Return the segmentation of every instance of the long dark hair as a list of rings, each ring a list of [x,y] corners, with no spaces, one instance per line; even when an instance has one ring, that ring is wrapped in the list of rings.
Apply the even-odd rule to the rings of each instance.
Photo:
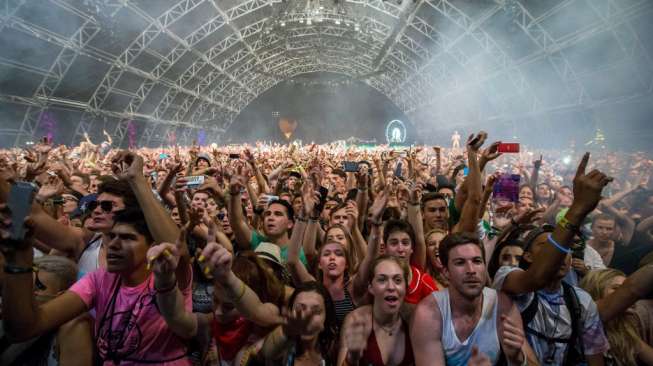
[[[303,292],[315,292],[321,295],[323,298],[325,306],[325,315],[324,328],[318,336],[318,347],[321,355],[324,359],[331,357],[337,337],[337,324],[334,304],[327,289],[320,283],[316,281],[308,281],[310,282],[305,282],[296,287],[288,302],[288,309],[292,309],[298,295]],[[297,354],[302,354],[305,350],[298,349]]]

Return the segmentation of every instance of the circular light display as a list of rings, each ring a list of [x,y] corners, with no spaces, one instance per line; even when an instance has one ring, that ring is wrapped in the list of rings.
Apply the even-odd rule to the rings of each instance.
[[[402,121],[398,120],[392,120],[387,124],[386,129],[386,140],[388,144],[397,143],[404,143],[406,140],[406,129],[405,125]]]

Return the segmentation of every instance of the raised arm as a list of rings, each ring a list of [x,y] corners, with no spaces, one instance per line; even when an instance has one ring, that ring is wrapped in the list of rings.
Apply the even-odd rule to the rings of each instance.
[[[371,216],[370,222],[371,230],[367,248],[366,254],[359,267],[358,272],[353,281],[353,294],[355,302],[359,304],[363,303],[362,299],[366,297],[369,280],[369,272],[374,261],[378,254],[381,235],[381,228],[382,224],[381,219],[389,198],[389,187],[386,187],[382,192],[378,194],[370,210]]]
[[[423,223],[421,209],[422,185],[417,183],[416,182],[409,190],[410,201],[407,210],[408,211],[407,220],[412,227],[415,234],[414,252],[411,257],[411,264],[421,269],[424,269],[426,265],[427,255],[426,244],[424,234]]]
[[[542,234],[538,236],[532,246],[543,246],[536,257],[534,257],[532,263],[526,271],[515,271],[508,274],[503,284],[502,290],[511,295],[517,295],[532,292],[542,288],[553,279],[569,252],[569,246],[576,232],[586,216],[596,207],[601,197],[602,189],[613,179],[595,169],[586,175],[585,171],[589,158],[589,153],[586,153],[579,165],[574,180],[574,199],[565,217],[567,224],[559,223],[552,234]]]
[[[481,184],[481,175],[478,163],[477,156],[478,151],[486,136],[485,132],[481,132],[474,138],[470,137],[467,144],[468,150],[468,157],[469,173],[465,180],[467,185],[467,198],[463,206],[460,220],[454,228],[453,232],[476,232],[478,224],[478,213],[480,208],[482,191]]]
[[[236,241],[240,249],[245,250],[249,250],[252,235],[252,231],[248,225],[242,211],[241,191],[245,186],[244,177],[235,175],[231,177],[229,185],[229,193],[226,198],[227,204],[229,222],[234,232]]]
[[[624,313],[629,308],[637,301],[646,297],[650,292],[653,287],[653,265],[647,265],[642,267],[628,277],[621,286],[616,289],[613,293],[596,302],[601,320],[605,323]]]
[[[616,223],[620,226],[623,237],[623,244],[627,246],[630,242],[635,232],[635,222],[628,215],[622,214],[619,210],[615,209],[613,205],[606,205],[602,200],[599,204],[600,210],[611,215],[615,218]]]
[[[198,259],[205,273],[212,275],[216,281],[220,284],[239,312],[245,317],[261,327],[268,327],[278,325],[283,323],[283,318],[280,313],[280,309],[275,305],[271,303],[262,303],[258,295],[232,272],[231,267],[233,256],[227,249],[216,243],[208,243]]]
[[[156,243],[166,242],[171,243],[178,242],[180,237],[180,231],[168,213],[154,195],[150,186],[143,174],[143,158],[139,155],[133,152],[127,151],[122,151],[115,156],[112,162],[114,172],[119,178],[127,181],[135,195],[140,209],[143,213],[148,227]],[[190,285],[191,278],[187,269],[190,264],[190,257],[184,238],[183,242],[179,242],[180,258],[177,276],[180,288],[184,289]]]
[[[303,217],[299,217],[292,231],[289,244],[287,264],[293,278],[293,282],[297,286],[304,282],[315,281],[315,279],[307,270],[303,264],[299,259],[299,254],[302,243],[302,239],[304,238],[307,227],[306,219]]]
[[[255,158],[250,151],[246,149],[244,152],[244,155],[252,170],[254,176],[255,176],[259,190],[259,194],[264,193],[270,193],[270,188],[261,171],[259,168]]]
[[[11,226],[11,215],[5,204],[0,206],[0,243],[5,259],[5,276],[2,288],[3,294],[3,309],[4,329],[12,342],[21,342],[55,329],[89,310],[79,296],[72,292],[67,292],[43,304],[38,304],[34,301],[32,268],[33,264],[33,251],[31,239],[16,242],[9,239],[9,233]]]

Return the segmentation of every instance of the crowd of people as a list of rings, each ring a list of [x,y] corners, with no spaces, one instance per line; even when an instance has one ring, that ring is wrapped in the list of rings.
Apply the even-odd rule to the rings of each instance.
[[[340,144],[196,146],[124,150],[112,148],[110,138],[97,146],[88,138],[77,147],[53,146],[46,138],[29,148],[0,150],[0,229],[2,301],[0,340],[0,365],[375,365],[653,365],[653,179],[653,161],[644,153],[630,154],[599,151],[582,155],[556,151],[499,153],[500,142],[490,143],[484,131],[453,148],[427,146],[362,148]],[[35,194],[24,219],[15,220],[18,182],[32,182]],[[17,227],[25,227],[24,234],[16,238]]]

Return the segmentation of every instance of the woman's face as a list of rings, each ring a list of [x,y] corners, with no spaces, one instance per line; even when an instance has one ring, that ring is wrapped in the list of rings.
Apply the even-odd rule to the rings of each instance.
[[[215,216],[215,215],[217,211],[217,204],[213,198],[211,197],[210,196],[207,200],[207,212],[211,217]]]
[[[530,187],[526,186],[522,187],[519,193],[519,197],[520,199],[524,198],[533,199],[533,193]]]
[[[523,254],[523,250],[521,247],[508,245],[508,246],[503,247],[499,254],[499,265],[501,266],[518,267],[520,261]]]
[[[344,248],[349,249],[347,244],[347,239],[346,235],[341,228],[337,227],[336,227],[329,229],[326,234],[326,242],[335,242],[341,244]]]
[[[385,314],[391,314],[398,313],[405,296],[406,290],[406,279],[400,266],[394,260],[385,260],[377,264],[374,270],[374,275],[368,289],[370,293],[374,296],[374,308]]]
[[[305,314],[310,311],[313,315],[306,329],[303,330],[303,334],[301,336],[302,340],[311,340],[316,338],[324,330],[326,317],[326,309],[323,297],[318,293],[314,291],[305,291],[298,294],[295,299],[293,306],[293,310],[296,311],[300,310]]]
[[[426,242],[429,260],[434,267],[439,269],[441,268],[441,264],[439,260],[438,250],[440,242],[442,241],[445,235],[444,233],[436,232],[431,234],[426,238]]]
[[[609,295],[615,292],[617,288],[618,288],[622,285],[626,278],[623,276],[617,276],[608,281],[604,290],[603,297],[604,298]]]
[[[331,278],[337,278],[343,276],[347,266],[345,254],[345,250],[342,245],[335,243],[327,243],[320,249],[319,267],[325,275]]]

